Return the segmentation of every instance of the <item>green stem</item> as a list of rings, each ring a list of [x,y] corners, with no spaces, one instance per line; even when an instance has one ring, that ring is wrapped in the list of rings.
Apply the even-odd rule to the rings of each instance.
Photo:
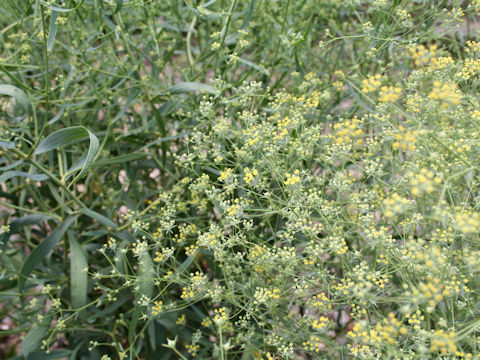
[[[29,162],[48,177],[52,181],[63,189],[72,199],[78,205],[83,208],[87,208],[85,204],[76,196],[72,192],[66,185],[64,182],[58,179],[39,163],[33,159],[27,154],[16,148],[10,149],[25,160]]]
[[[44,120],[40,128],[39,134],[36,134],[36,139],[34,145],[30,149],[28,156],[31,156],[41,140],[43,134],[45,129],[48,122],[49,106],[49,94],[50,90],[49,77],[49,59],[47,46],[46,25],[45,16],[43,6],[40,6],[40,10],[42,22],[43,40],[44,51],[45,61],[44,84],[45,89],[44,111]],[[38,126],[36,122],[35,127],[37,131]],[[36,116],[34,120],[37,120]]]
[[[268,85],[273,75],[273,72],[276,66],[276,63],[280,46],[281,42],[280,36],[277,42],[277,43],[274,57],[272,62],[272,66],[270,71],[268,75],[268,79],[266,85]],[[290,0],[287,0],[287,3],[284,15],[281,32],[283,35],[285,28],[287,16],[290,3]]]
[[[0,201],[0,205],[1,205],[25,212],[29,213],[36,214],[53,217],[55,219],[60,221],[61,219],[60,217],[52,213],[46,213],[30,209],[20,206],[14,205],[10,203],[5,202],[1,200]]]
[[[191,50],[191,37],[197,18],[195,15],[194,16],[190,24],[188,32],[186,39],[186,44],[188,61],[191,68],[193,68],[194,64],[194,62]]]
[[[220,347],[221,359],[224,360],[225,358],[223,343],[223,339],[221,326],[219,326],[219,333]]]

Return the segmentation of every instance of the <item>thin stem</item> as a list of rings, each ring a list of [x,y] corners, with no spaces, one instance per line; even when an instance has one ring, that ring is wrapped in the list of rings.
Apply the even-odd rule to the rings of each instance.
[[[29,162],[48,177],[52,181],[63,189],[77,204],[83,208],[87,208],[87,206],[66,186],[65,182],[61,181],[51,174],[49,170],[45,168],[39,163],[33,159],[27,154],[16,148],[10,149],[24,159]]]
[[[191,49],[191,37],[197,18],[195,15],[194,16],[190,24],[188,32],[186,39],[187,55],[188,61],[191,68],[193,68],[194,64],[194,62]]]
[[[54,218],[57,220],[61,221],[61,217],[60,217],[52,212],[53,213],[47,213],[34,210],[30,209],[20,206],[16,205],[0,200],[0,205],[1,205],[25,212],[35,214],[47,216]]]
[[[35,143],[30,149],[28,156],[31,156],[41,140],[45,129],[48,122],[49,110],[49,95],[50,90],[49,77],[49,58],[47,45],[46,24],[44,11],[43,6],[40,6],[40,10],[42,22],[43,41],[45,62],[44,83],[44,94],[45,98],[44,103],[44,120],[40,128],[40,132],[36,136]],[[35,123],[35,129],[38,129],[38,125]],[[38,120],[35,116],[34,121]]]

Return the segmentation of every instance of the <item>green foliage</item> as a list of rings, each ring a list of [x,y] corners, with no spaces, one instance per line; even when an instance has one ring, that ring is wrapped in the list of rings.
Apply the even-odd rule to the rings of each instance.
[[[180,0],[3,0],[0,12],[0,104],[0,218],[0,359],[243,359],[390,359],[479,358],[480,197],[478,184],[480,144],[478,87],[480,70],[478,25],[479,1],[239,0],[186,1]]]

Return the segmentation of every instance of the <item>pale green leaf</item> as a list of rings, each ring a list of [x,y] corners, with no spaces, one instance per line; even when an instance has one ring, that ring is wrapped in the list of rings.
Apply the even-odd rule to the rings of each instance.
[[[86,254],[76,239],[74,235],[69,236],[70,254],[70,277],[71,299],[72,307],[76,309],[80,308],[86,305],[87,301],[88,273],[84,270],[88,267],[88,259]]]
[[[217,91],[212,86],[205,84],[197,82],[184,82],[175,85],[170,88],[169,91],[170,94],[179,94],[198,91],[200,92],[204,92],[209,93],[215,95],[217,94]]]
[[[0,87],[0,95],[6,95],[12,97],[26,109],[28,109],[28,103],[29,105],[28,99],[25,93],[20,89],[12,85],[6,84],[1,84]]]

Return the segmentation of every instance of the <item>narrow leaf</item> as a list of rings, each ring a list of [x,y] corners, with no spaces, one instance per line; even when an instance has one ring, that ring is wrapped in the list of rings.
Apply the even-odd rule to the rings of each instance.
[[[70,185],[87,172],[94,160],[98,152],[99,146],[99,141],[97,137],[87,129],[81,126],[76,126],[58,130],[53,133],[40,142],[37,148],[35,149],[34,154],[41,154],[58,148],[66,145],[70,145],[84,139],[84,138],[88,137],[90,142],[81,171],[70,184]]]
[[[39,214],[32,214],[30,215],[26,215],[26,216],[15,219],[10,225],[10,231],[13,232],[18,231],[18,229],[24,226],[31,225],[35,224],[40,222],[51,218],[51,216]]]
[[[51,134],[41,141],[36,149],[35,148],[34,154],[39,154],[47,152],[66,145],[70,145],[84,139],[88,136],[89,131],[85,128],[81,126],[72,127],[61,129]]]
[[[129,343],[133,346],[135,341],[135,337],[137,334],[137,327],[138,321],[142,312],[142,309],[137,305],[135,305],[133,312],[132,317],[129,323],[128,338]]]
[[[18,176],[28,178],[34,181],[42,181],[48,179],[48,176],[43,174],[30,174],[25,172],[15,171],[7,171],[0,176],[0,184],[1,184],[14,177]]]
[[[44,3],[43,5],[48,8],[55,11],[63,13],[66,13],[74,11],[81,7],[85,0],[80,0],[75,7],[66,9],[55,5],[52,5]]]
[[[15,143],[13,142],[6,141],[0,140],[0,147],[2,147],[8,149],[13,149],[15,147]]]
[[[12,163],[8,165],[0,167],[0,171],[4,171],[9,170],[18,166],[23,163],[23,160],[19,160],[17,161]],[[0,145],[1,147],[1,143]]]
[[[130,153],[132,154],[127,154],[118,156],[113,158],[105,159],[101,159],[96,161],[93,166],[107,166],[115,164],[128,163],[132,161],[133,161],[147,157],[150,154],[146,153]]]
[[[214,95],[217,93],[216,91],[212,86],[205,84],[197,82],[183,82],[185,83],[180,83],[173,86],[169,89],[169,93],[172,94],[179,94],[198,91],[203,92],[209,93]]]
[[[82,209],[81,211],[83,214],[88,216],[96,220],[102,224],[109,228],[114,229],[117,227],[117,224],[112,221],[106,217],[96,212],[89,209]]]
[[[268,76],[269,75],[269,71],[262,67],[250,61],[245,59],[239,58],[238,61],[239,62],[243,64],[253,68],[263,74]]]
[[[0,95],[6,95],[12,97],[20,103],[26,109],[28,109],[28,99],[26,95],[23,91],[16,87],[12,85],[7,84],[4,84],[0,85]]]
[[[139,259],[138,269],[139,275],[138,279],[139,283],[139,292],[140,296],[143,295],[149,298],[152,296],[153,292],[154,265],[152,260],[148,251],[145,251],[140,254]]]
[[[77,309],[86,305],[87,301],[87,294],[88,276],[84,269],[88,266],[88,260],[86,254],[73,235],[69,236],[70,254],[70,277],[71,299],[73,308]]]
[[[156,350],[156,343],[155,326],[155,322],[151,321],[153,322],[149,322],[147,329],[148,331],[148,338],[151,346],[153,350]]]
[[[45,238],[43,242],[38,245],[31,253],[27,258],[24,263],[19,277],[18,282],[19,291],[22,293],[25,281],[28,276],[37,266],[54,248],[61,239],[67,230],[75,220],[78,216],[78,215],[67,218],[66,220],[60,227],[53,231],[50,235]]]
[[[49,322],[47,323],[45,317],[42,322],[33,324],[33,326],[28,332],[22,342],[22,353],[26,359],[29,355],[33,351],[39,348],[41,342],[43,338],[47,332],[49,328]]]
[[[70,185],[73,183],[87,172],[93,162],[94,161],[99,149],[99,141],[97,137],[92,133],[88,130],[90,140],[90,144],[88,152],[82,169],[79,174],[75,177],[70,184]]]
[[[0,262],[9,272],[13,273],[17,273],[17,269],[16,269],[14,264],[11,262],[10,258],[5,255],[5,253],[1,253],[0,256]]]
[[[54,42],[56,36],[57,30],[57,25],[56,21],[58,17],[59,13],[59,12],[52,10],[51,18],[50,21],[51,21],[50,26],[47,43],[47,49],[48,51],[52,51]]]

